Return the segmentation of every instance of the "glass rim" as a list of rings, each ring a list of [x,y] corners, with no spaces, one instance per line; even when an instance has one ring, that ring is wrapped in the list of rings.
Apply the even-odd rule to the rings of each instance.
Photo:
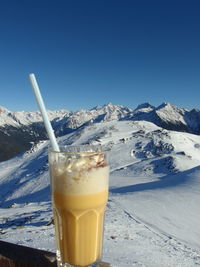
[[[92,155],[102,153],[106,153],[110,151],[111,150],[109,147],[102,145],[94,145],[85,144],[81,145],[59,145],[59,147],[60,151],[56,151],[50,146],[49,145],[48,153],[63,154],[77,154],[88,153],[88,155]]]

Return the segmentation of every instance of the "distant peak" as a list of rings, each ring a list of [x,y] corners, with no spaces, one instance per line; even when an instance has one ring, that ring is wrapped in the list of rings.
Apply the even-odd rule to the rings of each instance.
[[[108,103],[103,106],[106,107],[113,107],[117,105],[115,105],[110,102],[108,102]]]
[[[148,108],[152,108],[152,109],[156,108],[147,102],[146,102],[144,103],[143,103],[137,106],[136,110],[141,109]]]
[[[106,108],[111,108],[118,107],[118,105],[115,105],[110,102],[101,106],[99,106],[99,105],[92,108],[91,110],[96,110],[94,109],[98,110]]]
[[[167,107],[170,108],[178,108],[176,106],[168,102],[164,102],[156,108],[158,109],[156,110],[162,109]]]
[[[118,110],[125,110],[129,111],[131,110],[127,107],[122,105],[117,104],[113,104],[110,102],[101,107],[105,110],[109,110],[111,111]]]
[[[8,109],[2,106],[0,106],[0,113],[6,113],[10,112]]]

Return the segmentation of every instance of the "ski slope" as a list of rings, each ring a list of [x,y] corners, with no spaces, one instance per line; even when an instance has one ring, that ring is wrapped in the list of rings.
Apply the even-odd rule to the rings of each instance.
[[[144,266],[150,267],[195,266],[200,266],[200,173],[200,137],[196,135],[165,130],[149,122],[141,121],[111,121],[92,124],[81,128],[70,134],[59,138],[60,145],[69,144],[100,144],[108,146],[112,149],[109,156],[111,169],[110,180],[110,191],[105,220],[104,260],[109,261],[113,267]],[[0,239],[37,248],[55,251],[54,230],[51,222],[52,216],[50,197],[50,191],[47,154],[49,142],[45,141],[36,145],[30,150],[10,160],[0,163]]]

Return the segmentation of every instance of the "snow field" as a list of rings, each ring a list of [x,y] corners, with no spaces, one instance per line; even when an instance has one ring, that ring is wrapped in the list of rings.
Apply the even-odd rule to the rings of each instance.
[[[200,183],[200,162],[199,151],[200,137],[195,135],[164,130],[148,122],[114,121],[104,122],[89,125],[59,139],[59,144],[100,144],[107,145],[111,148],[110,157],[111,172],[110,181],[110,193],[105,222],[104,260],[111,262],[113,267],[143,266],[148,267],[185,267],[200,266]],[[10,160],[0,163],[0,238],[7,241],[48,250],[55,250],[54,232],[52,221],[48,167],[47,159],[48,141],[37,147]]]

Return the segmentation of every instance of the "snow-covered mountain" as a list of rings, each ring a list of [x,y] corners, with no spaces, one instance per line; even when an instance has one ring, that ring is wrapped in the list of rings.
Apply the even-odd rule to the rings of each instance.
[[[102,144],[110,147],[111,151],[109,156],[111,169],[110,186],[110,193],[107,211],[105,231],[104,259],[112,263],[113,267],[143,266],[154,267],[191,267],[200,265],[200,214],[199,210],[200,194],[200,156],[200,136],[192,134],[166,130],[150,122],[125,120],[119,121],[111,120],[98,123],[92,123],[79,128],[75,131],[58,138],[59,145],[70,144]],[[55,250],[54,231],[51,222],[52,215],[51,210],[47,153],[49,141],[42,141],[35,145],[29,150],[9,160],[0,163],[0,239],[16,243],[49,250]]]
[[[84,126],[99,122],[130,120],[137,121],[139,120],[152,122],[152,123],[165,129],[200,134],[200,111],[196,109],[190,111],[182,108],[179,108],[169,103],[164,103],[157,107],[152,106],[148,103],[141,104],[135,109],[131,109],[127,107],[119,105],[114,105],[109,103],[105,105],[95,107],[90,110],[86,110],[70,111],[66,110],[54,111],[48,111],[48,114],[53,126],[56,136],[62,136]],[[0,107],[0,145],[2,149],[0,152],[0,161],[8,159],[17,154],[30,148],[33,143],[37,143],[38,141],[47,139],[46,132],[45,132],[41,116],[39,111],[31,112],[12,112],[3,107]]]
[[[98,122],[101,121],[119,120],[127,116],[132,110],[126,107],[118,105],[113,105],[110,103],[107,104],[102,106],[96,106],[90,110],[86,110],[70,111],[66,110],[52,111],[48,110],[48,115],[53,124],[57,124],[60,120],[61,124],[65,122],[65,128],[75,129],[87,122],[94,121]],[[0,106],[0,127],[10,126],[17,127],[30,125],[33,123],[41,123],[42,119],[41,115],[39,111],[32,111],[28,112],[26,111],[22,111],[14,112],[10,111],[4,107]]]
[[[30,148],[32,144],[41,140],[47,139],[46,130],[45,132],[44,127],[41,115],[39,111],[27,112],[22,111],[20,112],[12,112],[3,107],[0,107],[0,144],[1,148],[0,155],[0,161],[8,159],[17,154]],[[113,105],[110,103],[103,106],[98,106],[90,110],[69,111],[65,110],[55,111],[48,111],[49,120],[50,119],[54,129],[56,136],[61,136],[65,134],[73,131],[83,125],[98,122],[104,121],[119,120],[127,116],[127,114],[131,111],[129,108],[118,105]]]
[[[156,125],[169,130],[173,130],[182,132],[187,132],[195,134],[200,134],[200,110],[196,109],[188,110],[183,108],[179,108],[174,105],[170,103],[163,103],[159,106],[158,107],[154,107],[148,103],[144,103],[144,104],[139,105],[135,110],[128,115],[128,119],[137,120],[143,120],[152,122],[156,124]]]

